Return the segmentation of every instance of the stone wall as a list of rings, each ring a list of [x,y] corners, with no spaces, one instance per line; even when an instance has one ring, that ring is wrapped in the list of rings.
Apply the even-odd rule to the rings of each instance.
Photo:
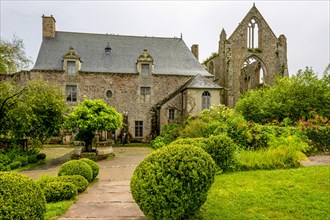
[[[90,99],[103,99],[107,104],[115,107],[118,112],[123,113],[124,111],[128,111],[128,123],[129,131],[134,138],[144,141],[150,140],[152,115],[151,108],[170,94],[174,92],[187,81],[191,77],[185,76],[157,75],[152,75],[145,77],[138,74],[124,74],[102,73],[85,73],[81,72],[74,76],[70,76],[62,71],[58,72],[32,72],[32,79],[41,77],[46,81],[53,84],[57,84],[61,86],[64,94],[65,92],[66,85],[76,85],[78,92],[78,101],[82,101],[84,96]],[[180,99],[174,99],[162,107],[160,127],[168,122],[167,110],[171,107],[178,109],[181,106]],[[143,121],[143,138],[135,138],[135,121]],[[150,87],[150,96],[145,99],[145,102],[141,100],[140,87]],[[112,98],[107,98],[106,94],[109,89],[112,93]],[[78,102],[68,102],[69,105],[74,106],[78,104]]]

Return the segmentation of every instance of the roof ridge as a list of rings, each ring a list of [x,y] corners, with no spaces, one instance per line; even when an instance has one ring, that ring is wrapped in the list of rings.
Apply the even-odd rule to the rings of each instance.
[[[96,33],[82,32],[78,32],[62,31],[56,31],[57,33],[61,33],[78,34],[82,34],[93,35],[110,36],[126,37],[131,38],[150,38],[167,39],[176,39],[183,40],[182,38],[178,37],[168,37],[152,36],[147,36],[129,35],[113,34],[112,32],[111,34],[107,33],[104,34],[100,33]]]

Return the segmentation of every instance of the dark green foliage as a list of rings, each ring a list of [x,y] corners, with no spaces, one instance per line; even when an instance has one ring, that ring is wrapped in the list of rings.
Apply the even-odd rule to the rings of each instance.
[[[154,152],[146,157],[137,167],[135,170],[130,184],[133,197],[135,201],[146,216],[150,219],[172,219],[170,220],[180,219],[194,214],[206,200],[207,193],[213,183],[216,170],[216,166],[210,155],[202,149],[198,147],[181,145],[180,147],[174,146],[167,146]]]
[[[0,216],[2,220],[23,219],[29,220],[34,219],[44,219],[44,214],[46,211],[46,201],[44,196],[41,190],[37,184],[30,178],[21,174],[12,172],[1,172],[0,179]]]
[[[22,163],[19,161],[13,161],[13,162],[8,165],[8,166],[10,169],[11,170],[17,169],[18,168],[22,166]]]
[[[61,166],[58,172],[58,176],[73,175],[80,175],[84,177],[88,182],[91,182],[93,179],[93,172],[91,167],[85,162],[78,160],[71,160],[61,165]]]
[[[6,166],[1,163],[0,164],[0,171],[9,171],[10,169],[10,167]]]
[[[158,149],[169,144],[181,135],[180,134],[181,129],[183,129],[183,124],[174,122],[167,125],[164,125],[161,135],[157,136],[155,139],[150,142],[152,148],[154,149]]]
[[[89,184],[87,180],[83,177],[79,175],[72,175],[68,176],[60,176],[56,178],[56,181],[70,183],[74,184],[76,186],[78,193],[84,192],[87,188]]]
[[[8,156],[4,154],[0,154],[0,164],[4,165],[4,166],[9,164],[11,161],[11,160]]]
[[[13,161],[13,162],[17,161],[21,162],[21,166],[26,166],[28,163],[28,157],[26,156],[20,156],[16,157]]]
[[[72,198],[78,194],[77,189],[77,188],[74,184],[66,182],[50,182],[46,184],[44,189],[43,189],[47,202],[55,202],[59,201],[68,200]]]
[[[44,153],[39,153],[36,155],[37,159],[38,160],[44,160],[46,158],[46,154]]]
[[[28,163],[37,163],[38,162],[37,155],[32,155],[28,156]]]
[[[88,164],[91,168],[93,173],[93,179],[92,177],[93,181],[97,176],[99,172],[99,167],[97,163],[90,159],[86,158],[84,158],[80,159],[80,160]]]
[[[306,129],[307,138],[311,140],[312,144],[318,152],[329,152],[330,150],[330,126],[324,126],[313,129],[315,128],[310,129]]]

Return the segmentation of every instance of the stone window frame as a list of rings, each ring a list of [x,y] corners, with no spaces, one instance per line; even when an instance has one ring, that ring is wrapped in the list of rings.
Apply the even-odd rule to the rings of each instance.
[[[143,77],[147,77],[151,75],[154,71],[154,67],[153,64],[154,60],[152,56],[149,54],[147,49],[144,49],[142,54],[137,58],[137,64],[136,62],[137,72]],[[144,65],[147,66],[148,64],[148,71],[146,72],[143,71],[143,67]]]
[[[109,99],[113,99],[112,98],[114,94],[112,90],[111,89],[107,89],[105,93],[105,98],[109,100]],[[109,95],[107,94],[111,93],[110,98]]]
[[[66,102],[75,103],[78,101],[78,85],[74,84],[69,84],[65,85],[65,92]],[[74,88],[75,88],[75,91],[71,90]],[[75,98],[74,100],[74,95],[72,94],[75,94]],[[70,88],[72,89],[69,89]]]
[[[247,48],[250,49],[255,49],[259,48],[260,43],[259,42],[259,34],[260,30],[259,23],[258,19],[255,17],[251,17],[247,26]]]
[[[168,119],[170,122],[174,120],[175,118],[175,109],[174,108],[170,108],[169,110],[168,108]]]
[[[69,50],[66,54],[62,56],[63,58],[63,69],[67,75],[68,74],[70,76],[76,76],[79,71],[80,71],[81,67],[81,65],[82,61],[81,61],[79,56],[75,53],[74,49],[71,45],[69,49]],[[69,72],[69,67],[68,63],[70,63],[71,62],[75,62],[75,72]],[[71,68],[70,69],[71,71]]]
[[[206,92],[205,90],[202,94],[202,110],[207,109],[209,109],[210,108],[212,104],[211,103],[211,94],[210,92],[206,90]]]
[[[148,101],[149,100],[150,100],[151,91],[151,87],[149,86],[140,86],[139,92],[140,94],[140,99],[141,103],[147,103]]]
[[[144,137],[143,136],[143,131],[144,131],[143,127],[144,125],[143,120],[136,120],[134,125],[135,137],[140,138]]]

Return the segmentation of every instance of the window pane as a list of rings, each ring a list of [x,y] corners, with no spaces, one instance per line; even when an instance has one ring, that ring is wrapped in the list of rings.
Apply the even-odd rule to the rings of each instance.
[[[76,62],[74,61],[67,61],[68,74],[75,74],[76,72]]]
[[[174,120],[175,114],[175,110],[173,109],[169,109],[169,120]]]
[[[143,137],[143,121],[135,121],[135,137]]]
[[[66,87],[66,91],[67,101],[71,102],[76,101],[77,101],[77,86],[75,85],[67,85]]]
[[[208,91],[204,91],[202,95],[202,110],[205,109],[209,109],[211,106],[211,96],[209,92]]]
[[[147,76],[149,73],[149,64],[141,64],[141,73],[143,76]]]

